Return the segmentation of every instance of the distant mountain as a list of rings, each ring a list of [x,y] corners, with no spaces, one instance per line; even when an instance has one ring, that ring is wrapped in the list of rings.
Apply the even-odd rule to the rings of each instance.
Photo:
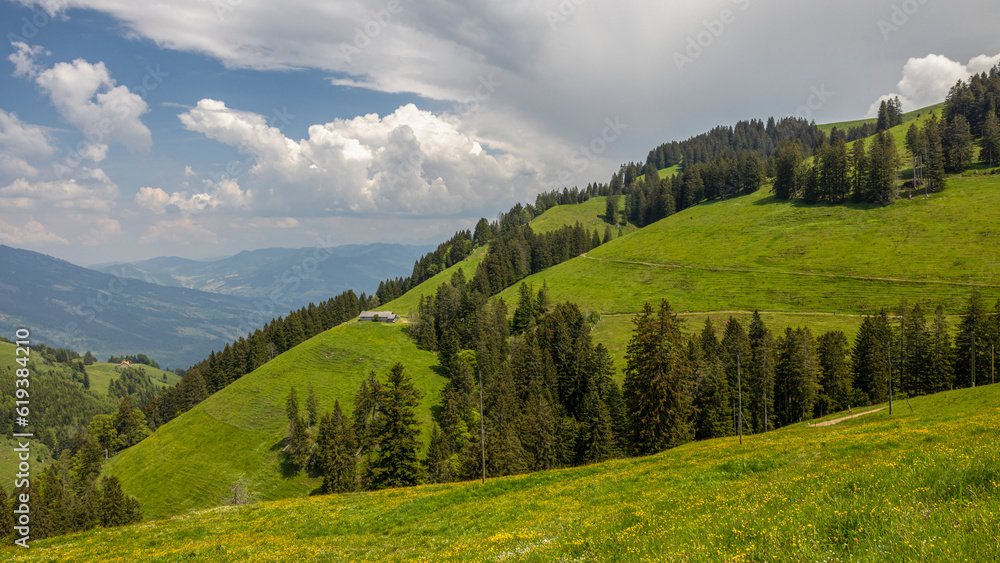
[[[97,270],[130,279],[136,279],[165,286],[182,287],[215,293],[270,300],[281,306],[276,307],[277,314],[331,298],[348,289],[373,294],[383,279],[410,276],[415,261],[436,247],[390,244],[373,244],[293,249],[273,248],[242,252],[234,256],[209,260],[193,260],[176,257],[160,257],[140,262],[95,266]]]
[[[84,352],[91,349],[100,360],[111,354],[145,353],[166,367],[186,367],[208,356],[213,349],[220,349],[240,335],[270,319],[255,315],[256,308],[251,298],[235,295],[223,295],[178,287],[165,287],[133,279],[127,279],[85,268],[43,254],[0,245],[0,334],[12,339],[14,330],[20,326],[29,327],[34,341]]]

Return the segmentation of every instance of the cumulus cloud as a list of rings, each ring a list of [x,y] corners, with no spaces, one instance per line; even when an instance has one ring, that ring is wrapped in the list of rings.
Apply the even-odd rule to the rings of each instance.
[[[15,50],[12,54],[8,56],[8,60],[13,63],[15,68],[13,76],[18,77],[24,76],[30,78],[35,78],[40,70],[34,59],[45,52],[41,45],[30,46],[23,42],[16,41],[11,43]]]
[[[0,241],[10,245],[23,246],[46,244],[68,244],[67,240],[53,233],[47,231],[43,225],[33,218],[29,218],[23,225],[16,225],[0,220]]]
[[[75,177],[64,180],[30,181],[23,178],[18,178],[6,186],[0,188],[0,203],[19,209],[44,209],[48,208],[105,212],[114,207],[119,191],[117,187],[100,168],[81,167]]]
[[[288,215],[389,214],[453,214],[494,205],[505,198],[519,195],[534,182],[536,171],[527,161],[509,154],[490,155],[472,135],[463,131],[457,119],[438,116],[409,104],[384,117],[374,114],[309,126],[307,139],[290,140],[261,115],[229,108],[221,101],[204,99],[179,118],[186,128],[249,153],[256,159],[251,170],[254,186],[249,190],[259,213]],[[165,199],[166,194],[151,190],[141,194],[143,207],[159,209],[177,199]]]
[[[142,187],[136,195],[135,200],[140,207],[159,215],[174,211],[187,215],[223,209],[243,209],[247,207],[250,201],[249,195],[241,189],[237,181],[233,179],[223,179],[218,182],[205,181],[205,185],[211,190],[190,195],[186,192],[174,192],[170,194],[160,188]]]
[[[98,147],[88,152],[87,158],[103,157],[107,150],[106,145],[117,140],[131,151],[148,151],[152,145],[151,133],[139,117],[150,110],[142,97],[132,92],[125,86],[117,85],[103,62],[92,64],[82,59],[76,59],[71,63],[61,62],[48,69],[38,70],[34,81],[49,97],[59,114],[83,133],[88,145]]]
[[[118,220],[107,216],[78,214],[71,214],[69,217],[79,225],[86,229],[86,232],[78,237],[81,243],[85,246],[99,246],[107,243],[121,233],[121,226]]]
[[[45,130],[41,127],[21,121],[16,114],[6,112],[0,109],[0,174],[4,174],[10,177],[22,177],[33,178],[39,175],[39,170],[28,161],[50,160],[55,151]]]
[[[876,117],[882,101],[899,97],[905,111],[911,111],[944,101],[950,89],[959,81],[965,80],[971,75],[989,71],[1000,62],[1000,55],[990,56],[982,55],[972,58],[966,65],[942,55],[931,54],[920,58],[910,58],[903,67],[901,80],[897,83],[897,92],[886,94],[878,98],[869,108],[867,117]]]
[[[163,220],[149,226],[145,234],[138,239],[139,244],[149,244],[159,242],[163,242],[186,245],[201,243],[215,244],[219,242],[216,234],[207,228],[196,222],[189,217],[182,217],[178,219]]]

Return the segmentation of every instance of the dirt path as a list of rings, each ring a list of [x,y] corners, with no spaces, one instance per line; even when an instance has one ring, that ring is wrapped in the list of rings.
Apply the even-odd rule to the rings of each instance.
[[[885,409],[886,407],[879,408],[868,411],[847,416],[840,418],[822,422],[815,424],[807,424],[808,427],[825,427],[834,425],[846,420],[855,418],[869,414],[875,413]]]
[[[737,268],[698,266],[679,264],[667,264],[592,257],[584,253],[580,257],[591,260],[614,263],[644,265],[642,266],[675,269],[688,269],[717,272],[731,272],[821,277],[837,279],[846,279],[862,281],[882,281],[906,283],[995,288],[1000,286],[992,284],[938,280],[928,280],[840,274],[774,270],[765,270]]]

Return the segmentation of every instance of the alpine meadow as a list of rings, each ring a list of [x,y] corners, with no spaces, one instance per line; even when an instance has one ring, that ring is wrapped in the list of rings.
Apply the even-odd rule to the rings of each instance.
[[[695,6],[571,2],[445,5],[349,0],[322,6],[294,0],[278,11],[257,3],[180,1],[172,6],[81,0],[58,6],[25,0],[0,6],[12,29],[0,125],[0,557],[8,561],[382,561],[933,562],[1000,561],[1000,55],[992,56],[1000,7],[982,1],[866,3],[790,8],[733,0]]]

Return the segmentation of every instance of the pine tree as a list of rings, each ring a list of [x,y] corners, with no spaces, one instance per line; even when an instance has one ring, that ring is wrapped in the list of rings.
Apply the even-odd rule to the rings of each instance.
[[[891,332],[886,314],[884,310],[878,315],[865,317],[859,329],[852,352],[852,370],[855,375],[855,384],[858,390],[864,394],[865,400],[871,403],[876,403],[888,400],[888,385],[891,338]]]
[[[750,344],[750,356],[747,366],[747,382],[749,407],[745,410],[749,423],[755,432],[765,432],[774,428],[774,393],[775,385],[776,349],[772,335],[763,322],[758,312],[755,311],[748,330],[748,336]]]
[[[935,316],[929,337],[928,348],[928,357],[926,361],[926,375],[923,389],[923,393],[934,393],[954,388],[954,353],[947,323],[942,306],[938,306],[935,312]]]
[[[718,357],[710,358],[704,356],[698,367],[696,374],[696,396],[695,401],[696,423],[695,438],[700,440],[733,435],[734,425],[732,394],[722,359]]]
[[[881,132],[889,129],[892,125],[891,117],[889,107],[886,100],[882,100],[877,116],[876,132]]]
[[[853,379],[848,358],[849,350],[847,338],[842,331],[831,331],[821,335],[817,341],[818,359],[822,376],[821,382],[822,390],[821,398],[818,404],[817,415],[822,416],[851,407],[854,398]]]
[[[523,407],[521,440],[528,462],[529,469],[533,471],[546,470],[557,466],[560,456],[557,443],[558,433],[558,425],[556,413],[552,405],[552,398],[543,385],[542,377],[535,377],[529,384],[528,394]]]
[[[991,168],[1000,160],[1000,123],[995,112],[991,109],[986,114],[982,129],[982,137],[980,141],[980,160]]]
[[[922,394],[927,387],[926,379],[928,379],[928,345],[929,337],[924,312],[919,302],[910,311],[905,314],[901,346],[901,361],[896,364],[900,366],[900,374],[901,390],[910,395]]]
[[[775,180],[772,188],[776,197],[785,200],[797,197],[804,186],[805,172],[803,165],[805,157],[800,143],[793,141],[785,141],[780,146],[775,156]]]
[[[580,462],[586,464],[603,462],[611,458],[614,451],[614,440],[611,417],[607,406],[600,396],[596,386],[591,386],[584,400],[578,449]]]
[[[356,466],[355,455],[355,445],[350,421],[341,410],[339,401],[335,401],[334,412],[325,414],[320,421],[317,442],[318,448],[319,468],[323,478],[322,491],[327,494],[354,491]]]
[[[308,463],[312,444],[311,439],[305,424],[300,415],[296,415],[291,424],[291,432],[287,452],[290,463],[300,469],[305,468]]]
[[[693,438],[693,375],[680,331],[680,323],[665,299],[656,313],[648,303],[633,321],[635,328],[626,352],[626,364],[623,396],[630,425],[631,444],[634,452],[640,455],[654,453],[685,443]]]
[[[794,330],[788,327],[784,336],[777,341],[778,355],[775,378],[780,390],[777,403],[777,413],[779,422],[783,425],[795,423],[813,416],[815,403],[821,389],[819,383],[819,367],[816,355],[816,344],[807,327]]]
[[[606,201],[605,221],[611,225],[617,224],[619,220],[618,215],[619,196],[614,194],[607,196]]]
[[[378,380],[374,371],[370,371],[368,378],[363,380],[355,397],[353,415],[353,427],[359,448],[362,452],[372,450],[375,446],[382,408],[380,404],[383,389],[382,385]]]
[[[981,385],[989,381],[990,352],[988,345],[984,347],[983,343],[988,342],[990,334],[989,317],[978,289],[974,287],[962,316],[956,337],[954,362],[955,374],[955,386],[960,387],[967,387],[975,385]]]
[[[925,124],[924,130],[925,144],[925,166],[926,180],[932,192],[942,192],[946,186],[945,164],[946,162],[941,131],[936,115],[932,114],[931,118]]]
[[[377,447],[371,459],[368,470],[370,475],[370,488],[377,489],[418,485],[423,479],[422,467],[416,458],[421,446],[418,438],[420,431],[414,411],[423,395],[416,387],[400,362],[396,362],[389,371],[386,383],[380,392],[379,401],[381,412],[377,426]]]
[[[104,476],[102,480],[102,489],[100,509],[100,521],[102,526],[107,527],[121,526],[141,521],[141,514],[138,503],[135,499],[122,491],[118,478],[114,476]]]
[[[868,185],[869,171],[869,162],[867,148],[865,139],[858,139],[853,145],[851,157],[851,194],[852,200],[856,203],[864,202],[868,200],[870,190]]]
[[[957,114],[948,125],[944,139],[946,166],[949,172],[960,173],[971,165],[973,152],[973,139],[969,123],[964,115]]]

